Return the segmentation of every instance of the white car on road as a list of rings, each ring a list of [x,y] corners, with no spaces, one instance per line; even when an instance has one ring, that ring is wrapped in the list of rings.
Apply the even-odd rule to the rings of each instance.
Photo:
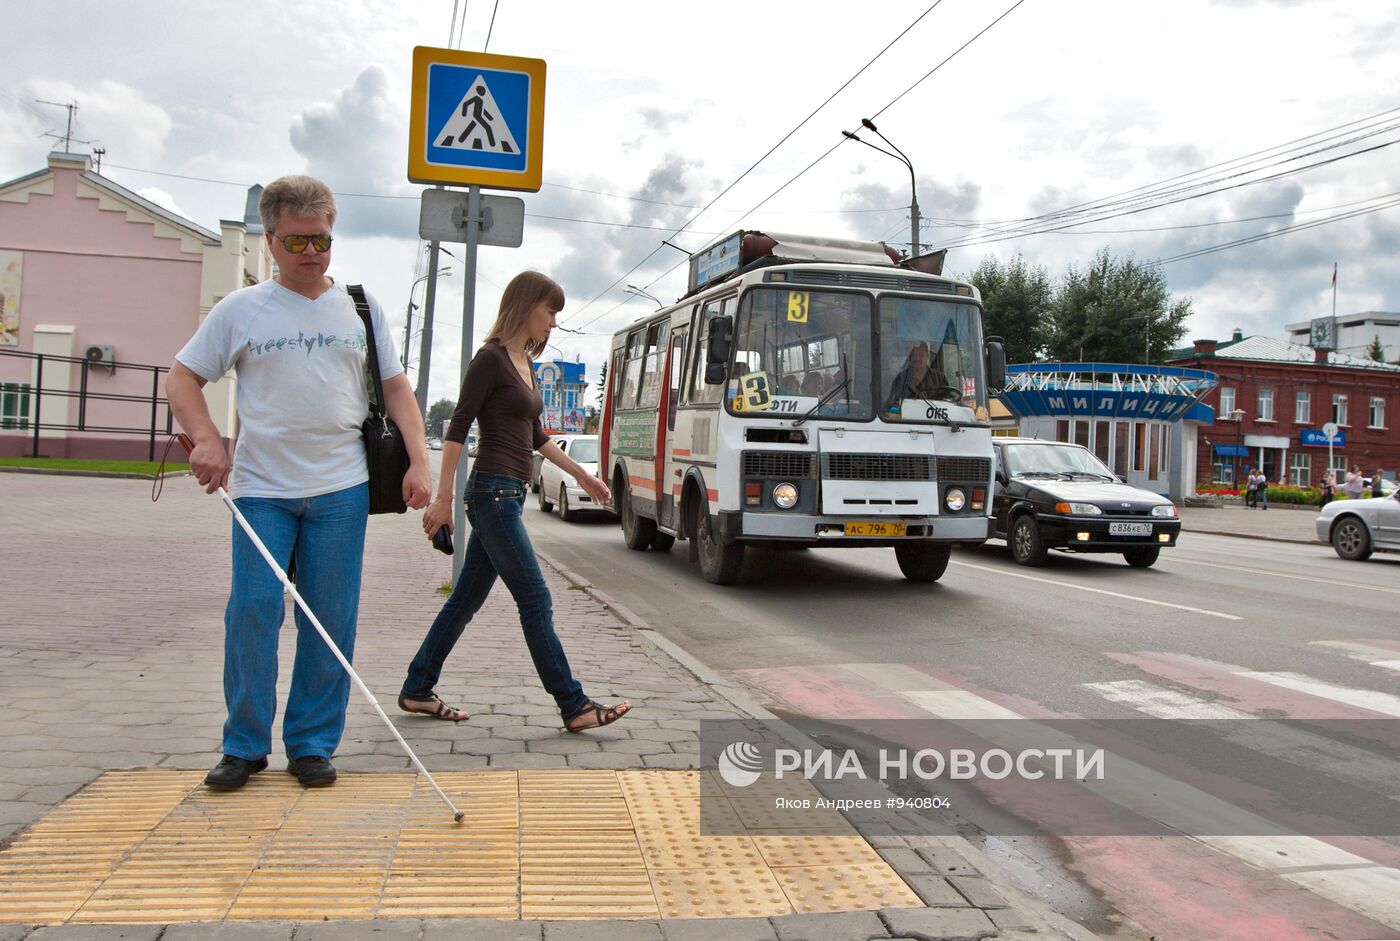
[[[599,511],[612,512],[609,507],[596,503],[578,484],[572,476],[566,474],[551,462],[543,461],[539,475],[538,501],[541,510],[548,512],[558,505],[561,519],[568,521],[575,519],[580,511]],[[598,437],[594,435],[560,435],[552,439],[565,453],[589,472],[596,475],[598,456]]]
[[[1341,500],[1328,503],[1315,521],[1316,533],[1319,540],[1331,544],[1338,555],[1347,560],[1360,561],[1369,558],[1374,551],[1400,552],[1400,492],[1385,497]]]

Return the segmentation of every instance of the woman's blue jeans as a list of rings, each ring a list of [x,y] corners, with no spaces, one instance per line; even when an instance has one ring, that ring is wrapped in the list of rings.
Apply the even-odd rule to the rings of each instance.
[[[368,503],[368,485],[361,485],[314,497],[290,499],[247,497],[233,501],[283,570],[295,554],[297,590],[348,660],[353,658]],[[271,733],[275,715],[279,633],[285,616],[284,587],[235,519],[232,543],[232,587],[225,617],[224,687],[228,716],[224,726],[223,753],[251,760],[265,756],[271,751]],[[331,758],[343,734],[350,679],[300,608],[294,611],[297,636],[294,666],[283,722],[283,740],[289,759],[315,755]]]
[[[517,604],[525,640],[542,685],[554,698],[562,716],[568,719],[589,702],[573,675],[553,625],[551,595],[540,570],[523,521],[525,482],[507,475],[472,472],[464,490],[465,509],[472,531],[466,546],[463,566],[454,590],[436,618],[408,670],[401,694],[413,700],[430,700],[446,659],[469,622],[485,601],[499,575]]]

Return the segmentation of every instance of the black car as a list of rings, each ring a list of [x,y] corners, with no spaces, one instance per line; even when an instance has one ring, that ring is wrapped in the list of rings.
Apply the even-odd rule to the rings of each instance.
[[[1016,438],[994,438],[998,458],[994,494],[995,536],[1007,540],[1015,560],[1024,565],[1040,565],[1051,548],[1074,552],[1121,553],[1130,566],[1147,568],[1157,561],[1161,547],[1175,545],[1181,526],[1176,506],[1159,494],[1126,484],[1086,448],[1072,443]]]

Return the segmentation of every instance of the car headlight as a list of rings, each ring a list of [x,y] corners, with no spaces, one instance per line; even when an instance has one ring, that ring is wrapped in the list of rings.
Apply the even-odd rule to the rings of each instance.
[[[1170,504],[1153,507],[1151,516],[1159,518],[1174,518],[1178,516],[1178,511],[1175,505]]]
[[[774,486],[772,493],[772,498],[775,505],[783,509],[790,509],[798,503],[799,493],[797,487],[791,483],[784,482]]]
[[[1059,502],[1055,504],[1056,512],[1069,515],[1084,516],[1091,516],[1102,515],[1103,511],[1097,505],[1082,503]]]
[[[961,488],[950,488],[945,495],[945,505],[950,512],[958,512],[962,510],[966,503],[966,494]]]

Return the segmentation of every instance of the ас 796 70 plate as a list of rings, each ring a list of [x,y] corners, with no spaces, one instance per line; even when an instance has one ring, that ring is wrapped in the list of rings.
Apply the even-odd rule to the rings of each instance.
[[[859,521],[844,523],[844,532],[846,536],[901,537],[906,534],[906,524],[902,522],[868,521]]]

